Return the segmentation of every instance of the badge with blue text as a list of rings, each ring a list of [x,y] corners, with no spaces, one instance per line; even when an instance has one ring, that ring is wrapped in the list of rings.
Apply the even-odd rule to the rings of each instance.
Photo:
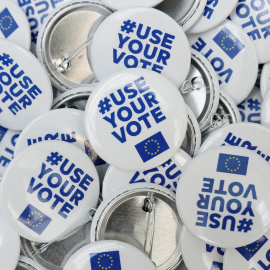
[[[29,147],[20,153],[11,163],[3,175],[0,191],[0,198],[2,211],[9,225],[21,236],[31,241],[44,242],[50,242],[89,219],[89,210],[97,205],[99,193],[99,181],[97,172],[93,164],[85,153],[77,147],[66,142],[58,141],[41,142]]]
[[[141,69],[131,69],[122,71],[110,76],[99,83],[90,97],[87,103],[85,111],[85,129],[90,143],[100,157],[109,164],[126,170],[139,171],[151,169],[164,163],[179,149],[185,137],[187,128],[187,112],[185,103],[178,89],[165,77],[152,71]]]
[[[223,248],[234,248],[249,244],[260,238],[270,227],[270,199],[268,195],[270,191],[269,175],[270,171],[270,166],[262,158],[252,151],[240,147],[224,146],[220,146],[206,151],[200,154],[186,165],[182,173],[181,180],[178,184],[176,195],[177,207],[181,218],[188,230],[207,244]]]
[[[241,103],[249,94],[253,88],[257,78],[258,68],[258,61],[255,49],[248,36],[237,26],[229,20],[225,20],[225,21],[209,31],[197,34],[188,35],[188,39],[191,47],[205,56],[212,66],[218,76],[220,89],[227,93],[233,100],[237,104]]]
[[[94,242],[83,247],[77,251],[72,255],[64,266],[63,270],[139,270],[155,270],[156,268],[152,261],[141,251],[137,248],[130,245],[126,243],[118,241],[100,241]]]
[[[191,53],[188,41],[184,32],[177,22],[166,14],[156,9],[143,7],[137,7],[117,11],[105,19],[94,34],[91,47],[89,47],[89,59],[96,75],[99,80],[103,79],[112,74],[123,69],[138,68],[146,69],[163,75],[172,81],[179,88],[186,78],[190,69]]]
[[[233,249],[227,249],[224,258],[224,270],[236,269],[243,270],[265,270],[270,268],[270,232],[268,231],[261,237],[255,241],[249,244]]]
[[[103,3],[107,6],[111,8],[116,10],[128,8],[133,7],[153,7],[163,1],[164,0],[128,0],[130,1],[122,0],[102,0]]]

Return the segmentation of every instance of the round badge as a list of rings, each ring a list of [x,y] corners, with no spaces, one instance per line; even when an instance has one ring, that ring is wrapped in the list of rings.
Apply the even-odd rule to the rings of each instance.
[[[39,242],[49,242],[66,233],[89,218],[89,211],[92,207],[96,207],[99,194],[99,182],[97,173],[93,164],[85,154],[78,148],[68,143],[59,141],[52,141],[48,142],[41,142],[28,148],[19,154],[11,163],[5,172],[2,181],[0,192],[0,202],[3,213],[9,224],[19,235],[29,240]]]
[[[260,89],[263,100],[264,99],[270,88],[270,63],[268,63],[264,65],[263,66],[260,79]]]
[[[29,23],[26,16],[20,7],[11,1],[9,0],[1,0],[0,7],[0,39],[7,39],[11,41],[20,45],[29,51],[31,42],[30,37],[30,28]]]
[[[123,169],[136,171],[146,170],[160,165],[169,159],[180,147],[186,134],[187,124],[187,115],[186,106],[181,95],[176,87],[166,78],[154,72],[141,69],[134,69],[132,70],[126,70],[115,74],[102,81],[91,95],[86,106],[85,113],[85,128],[90,143],[100,157],[108,163],[115,166]]]
[[[192,233],[208,244],[224,248],[234,248],[248,244],[258,239],[269,229],[270,217],[270,199],[268,195],[270,191],[269,175],[270,171],[270,166],[256,154],[246,149],[235,147],[223,146],[211,149],[199,155],[186,164],[181,176],[181,181],[179,181],[176,196],[177,207],[181,218],[183,222]]]
[[[270,264],[270,232],[268,231],[259,239],[254,242],[244,246],[233,249],[227,249],[225,253],[224,260],[224,270],[228,270],[235,269],[244,270],[248,269],[252,270],[256,269],[261,270],[265,270],[269,268]]]
[[[269,14],[270,10],[270,2],[263,0],[254,0],[252,1],[239,1],[236,7],[232,13],[231,12],[230,18],[233,22],[243,29],[244,32],[248,35],[254,46],[256,50],[259,62],[260,63],[265,63],[270,61],[269,51],[270,41],[269,32],[270,24],[270,19],[265,17]]]
[[[202,145],[199,151],[201,153],[209,149],[214,148],[218,146],[236,146],[246,148],[253,151],[264,159],[269,163],[270,157],[270,144],[269,146],[270,129],[259,124],[251,123],[236,123],[238,124],[233,124],[225,126],[219,129],[212,133]]]
[[[36,47],[37,39],[41,26],[44,22],[47,16],[56,8],[65,3],[70,2],[70,0],[65,0],[55,1],[55,0],[43,2],[38,2],[38,3],[31,1],[9,0],[5,0],[9,2],[12,1],[20,6],[20,7],[25,13],[28,18],[28,20],[31,24],[31,50],[35,55],[36,53]],[[19,17],[20,21],[22,17]],[[43,3],[45,5],[40,5]],[[23,34],[25,35],[25,31]]]
[[[1,178],[5,170],[13,158],[14,154],[15,146],[18,138],[20,134],[20,132],[15,131],[6,129],[6,128],[0,126],[0,176]]]
[[[120,169],[114,166],[110,166],[106,173],[103,183],[102,190],[103,199],[107,197],[109,193],[115,192],[124,186],[133,184],[138,183],[150,183],[158,185],[163,186],[168,189],[175,193],[177,186],[177,184],[181,176],[182,168],[188,160],[192,158],[184,151],[180,149],[173,155],[173,157],[166,162],[160,166],[146,171],[140,172],[134,172]]]
[[[270,127],[270,94],[269,91],[263,101],[261,113],[261,124],[266,126],[269,127]]]
[[[52,103],[53,95],[51,84],[44,68],[40,62],[30,52],[14,43],[0,38],[0,45],[1,49],[0,58],[0,90],[1,94],[0,109],[0,125],[6,128],[14,130],[21,130],[32,120],[43,113],[49,111]]]
[[[165,0],[155,7],[163,12],[164,12],[170,16],[182,27],[184,31],[188,30],[200,17],[202,14],[204,10],[204,8],[207,2],[207,0],[195,0],[189,1],[169,0]]]
[[[220,87],[222,90],[229,94],[236,104],[238,104],[244,100],[250,93],[257,79],[258,67],[258,62],[255,50],[252,43],[247,35],[238,27],[233,23],[227,20],[213,29],[203,33],[195,35],[187,35],[192,48],[204,55],[212,65],[218,76]]]
[[[91,52],[91,65],[98,79],[102,79],[110,75],[115,72],[128,68],[141,68],[151,70],[162,74],[168,78],[179,88],[189,72],[191,57],[190,48],[185,34],[181,27],[170,17],[166,14],[156,9],[140,7],[141,8],[133,8],[117,11],[104,20],[95,33],[93,37],[92,44],[89,48]]]
[[[189,34],[193,34],[202,33],[207,31],[215,27],[224,21],[231,13],[235,7],[237,3],[238,0],[221,0],[217,1],[208,1],[204,9],[204,13],[202,15],[190,29],[188,29],[187,33]]]
[[[1,238],[0,245],[0,253],[1,269],[6,270],[13,270],[15,269],[19,259],[20,253],[20,239],[18,234],[10,228],[10,227],[6,222],[1,212],[0,214],[0,240]]]
[[[79,110],[71,109],[60,109],[58,110],[54,110],[42,115],[31,122],[23,131],[18,139],[16,146],[14,155],[16,156],[25,149],[29,146],[39,142],[51,140],[58,140],[70,143],[76,146],[86,153],[95,165],[101,179],[104,177],[104,172],[108,166],[96,153],[90,144],[87,138],[84,127],[84,112]],[[1,143],[0,145],[0,151],[1,149]]]
[[[208,269],[215,270],[222,270],[223,262],[223,258],[225,251],[224,249],[207,244],[195,236],[183,225],[181,236],[181,251],[183,258],[184,262],[188,269],[193,270],[191,269],[210,270]],[[236,269],[235,267],[230,269]]]
[[[241,115],[242,121],[243,122],[261,123],[261,113],[262,101],[263,103],[261,92],[260,93],[260,88],[256,86],[255,85],[252,91],[246,99],[240,104],[238,106],[239,111]]]
[[[94,270],[98,269],[125,270],[156,270],[156,268],[152,261],[140,250],[128,244],[123,242],[110,240],[111,241],[101,241],[95,242],[85,246],[80,249],[74,254],[71,257],[65,265],[63,270]]]
[[[24,256],[20,256],[18,265],[16,269],[17,270],[46,270],[45,268],[35,261],[29,258]]]
[[[104,4],[111,8],[116,10],[128,8],[133,7],[153,7],[163,1],[164,0],[133,0],[129,1],[123,0],[101,0]]]

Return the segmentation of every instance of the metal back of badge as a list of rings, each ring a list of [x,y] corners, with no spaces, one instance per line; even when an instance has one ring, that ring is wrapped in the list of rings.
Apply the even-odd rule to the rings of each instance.
[[[125,191],[115,197],[108,198],[100,207],[94,217],[91,230],[91,241],[108,240],[117,240],[131,244],[144,252],[155,264],[158,270],[175,269],[181,263],[182,259],[179,239],[182,228],[182,224],[176,208],[175,199],[167,192],[150,184],[151,187],[140,187],[136,183],[137,187]]]
[[[95,78],[88,60],[87,50],[84,49],[72,62],[72,69],[68,70],[65,70],[59,66],[62,62],[64,56],[80,46],[93,35],[98,27],[105,18],[111,14],[110,10],[98,1],[74,1],[69,4],[57,9],[47,22],[43,25],[37,45],[37,53],[38,57],[45,67],[55,87],[63,91],[78,87],[83,84],[87,84],[91,83],[90,77],[94,83]]]

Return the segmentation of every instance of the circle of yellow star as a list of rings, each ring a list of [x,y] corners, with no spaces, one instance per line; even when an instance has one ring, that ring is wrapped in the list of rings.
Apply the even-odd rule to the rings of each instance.
[[[26,220],[27,220],[27,223],[29,227],[33,228],[37,227],[42,224],[43,220],[43,218],[41,214],[37,212],[31,212],[33,213],[29,214]],[[35,222],[35,225],[31,223],[31,220],[34,216],[36,219],[37,215],[39,218],[39,222]]]
[[[160,150],[160,146],[158,142],[156,141],[158,140],[151,139],[151,140],[149,139],[145,144],[144,149],[145,147],[145,153],[146,151],[148,155],[156,155]],[[154,151],[149,150],[149,146],[150,142],[153,146],[153,142],[155,144],[156,148],[156,150]]]
[[[235,172],[240,169],[241,165],[241,163],[239,159],[235,157],[231,157],[227,159],[226,158],[225,167],[228,170],[226,171]],[[235,161],[236,163],[236,169],[231,167],[230,165],[231,161]]]
[[[231,50],[235,49],[236,45],[236,41],[234,37],[230,35],[226,35],[226,36],[222,38],[221,43],[222,48],[226,50],[227,51],[231,51]],[[224,43],[226,39],[230,39],[232,42],[233,40],[233,44],[230,48],[225,46]]]
[[[113,262],[114,262],[111,256],[107,254],[101,254],[99,257],[97,262],[99,267],[102,269],[107,270],[111,269],[112,265],[113,267]],[[110,260],[109,265],[104,266],[102,262],[102,258],[108,258]]]
[[[252,251],[253,252],[257,250],[259,246],[259,243],[261,242],[257,241],[256,243],[256,247],[254,249],[250,249],[246,246],[245,245],[245,249],[250,252]]]
[[[5,15],[7,16],[2,17],[0,21],[0,28],[4,30],[5,31],[10,29],[13,23],[13,19],[9,16]],[[9,25],[8,27],[4,27],[3,24],[4,20],[9,20]]]

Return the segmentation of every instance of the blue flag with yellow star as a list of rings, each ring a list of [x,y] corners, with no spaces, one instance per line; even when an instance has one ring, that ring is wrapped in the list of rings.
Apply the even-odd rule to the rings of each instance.
[[[135,145],[135,147],[140,156],[144,163],[159,155],[169,149],[169,147],[166,141],[161,132],[159,132]]]
[[[7,38],[19,27],[11,14],[7,8],[5,8],[0,14],[0,29],[4,36]]]
[[[249,157],[235,155],[231,155],[220,153],[217,167],[217,172],[221,172],[226,173],[241,175],[246,175],[248,166],[249,158]]]
[[[213,39],[218,46],[232,59],[234,59],[240,52],[245,46],[235,37],[227,27],[224,27]]]
[[[1,126],[0,127],[0,142],[1,142],[5,135],[8,130],[5,128]]]
[[[19,221],[32,230],[38,234],[41,235],[43,232],[47,227],[52,220],[51,218],[50,218],[32,205],[30,204],[29,204],[22,213],[18,219]]]
[[[120,256],[119,251],[112,251],[108,252],[96,253],[91,253],[90,256],[91,270],[119,270],[123,269],[121,267]]]
[[[253,257],[268,240],[265,236],[262,236],[261,238],[253,243],[246,246],[240,247],[235,249],[248,261]]]
[[[223,263],[214,261],[213,262],[210,270],[223,270]]]
[[[95,166],[99,166],[105,164],[106,164],[106,162],[98,156],[98,155],[94,150],[90,144],[90,143],[87,139],[84,143],[85,147],[85,151],[86,153],[90,158],[91,159]]]

